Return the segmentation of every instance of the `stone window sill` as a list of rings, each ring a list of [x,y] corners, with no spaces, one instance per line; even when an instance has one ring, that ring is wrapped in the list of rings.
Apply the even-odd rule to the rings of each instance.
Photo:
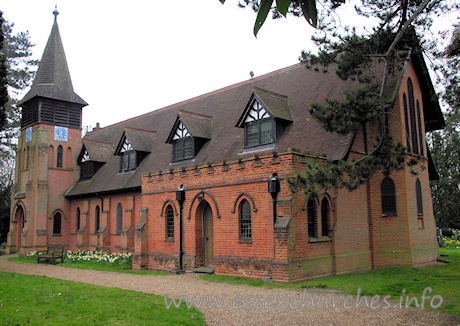
[[[252,238],[240,238],[238,241],[238,243],[243,243],[252,244]]]
[[[53,233],[53,237],[62,237],[62,234],[60,233]]]
[[[320,238],[314,238],[312,237],[308,239],[308,242],[311,243],[325,242],[329,242],[333,240],[332,239],[326,236],[324,236]]]
[[[167,238],[166,237],[165,242],[174,242],[174,238]]]

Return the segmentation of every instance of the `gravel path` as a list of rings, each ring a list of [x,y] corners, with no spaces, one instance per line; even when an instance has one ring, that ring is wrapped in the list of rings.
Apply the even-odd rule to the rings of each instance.
[[[7,261],[10,256],[0,256],[0,271],[36,275],[41,275],[53,278],[132,290],[178,298],[182,295],[195,296],[199,299],[202,295],[216,296],[220,301],[225,294],[225,300],[222,308],[207,308],[205,298],[200,309],[204,314],[208,325],[460,325],[460,321],[451,316],[431,311],[411,308],[407,309],[403,308],[375,309],[364,307],[364,300],[359,308],[355,308],[356,304],[355,298],[350,299],[346,305],[354,309],[345,309],[343,305],[344,299],[339,299],[335,309],[331,308],[333,297],[337,300],[340,294],[329,291],[310,289],[304,298],[311,296],[315,302],[315,308],[311,304],[310,300],[302,309],[301,305],[303,292],[283,289],[270,289],[239,285],[224,284],[204,281],[193,275],[166,275],[162,276],[129,274],[76,269],[66,267],[43,264],[38,265]],[[256,295],[263,306],[264,302],[269,307],[278,305],[287,296],[283,303],[287,308],[281,307],[268,309],[260,307],[255,301]],[[329,308],[317,308],[318,297],[323,304],[327,298]],[[232,301],[239,295],[243,298],[239,301],[233,301],[236,308],[231,308]],[[244,308],[250,306],[244,299],[251,295],[248,299],[252,306],[249,310]],[[291,298],[293,307],[299,305],[298,309],[289,309]],[[274,296],[273,302],[267,302],[270,295]],[[382,308],[384,304],[381,297],[379,302]],[[391,302],[392,307],[398,302]],[[242,304],[243,308],[235,309]],[[292,299],[295,294],[300,296]]]

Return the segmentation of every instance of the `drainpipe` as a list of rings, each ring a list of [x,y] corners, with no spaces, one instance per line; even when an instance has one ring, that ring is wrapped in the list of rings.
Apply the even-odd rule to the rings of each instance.
[[[180,228],[179,241],[179,271],[183,271],[183,206],[185,199],[185,193],[184,186],[182,185],[181,184],[176,192],[176,199],[179,203],[180,210],[179,219],[180,217],[179,224]]]

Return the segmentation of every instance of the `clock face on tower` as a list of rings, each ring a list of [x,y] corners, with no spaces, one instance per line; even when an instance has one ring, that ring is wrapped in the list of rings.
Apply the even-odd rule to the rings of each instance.
[[[68,141],[68,128],[64,127],[55,126],[54,129],[54,140],[59,141]]]

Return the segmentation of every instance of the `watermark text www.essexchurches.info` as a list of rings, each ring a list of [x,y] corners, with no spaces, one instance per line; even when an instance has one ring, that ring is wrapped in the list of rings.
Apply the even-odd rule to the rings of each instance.
[[[429,307],[436,309],[442,305],[443,299],[441,295],[435,295],[429,296],[432,292],[432,287],[426,287],[423,292],[421,298],[406,296],[406,289],[402,289],[399,301],[390,301],[392,295],[385,295],[363,296],[359,287],[355,296],[351,295],[333,295],[323,296],[320,294],[311,295],[305,288],[302,292],[291,295],[248,295],[244,297],[241,294],[228,299],[226,295],[218,296],[202,295],[198,297],[194,296],[181,295],[177,300],[175,297],[169,298],[165,295],[164,299],[167,310],[173,307],[179,308],[184,303],[189,309],[193,307],[200,308],[219,309],[223,308],[234,309],[263,309],[270,310],[289,309],[293,310],[300,309],[310,306],[315,309],[319,308],[336,309],[342,308],[346,310],[362,307],[367,307],[373,309],[384,309],[395,308],[404,309],[412,306],[423,309]]]

